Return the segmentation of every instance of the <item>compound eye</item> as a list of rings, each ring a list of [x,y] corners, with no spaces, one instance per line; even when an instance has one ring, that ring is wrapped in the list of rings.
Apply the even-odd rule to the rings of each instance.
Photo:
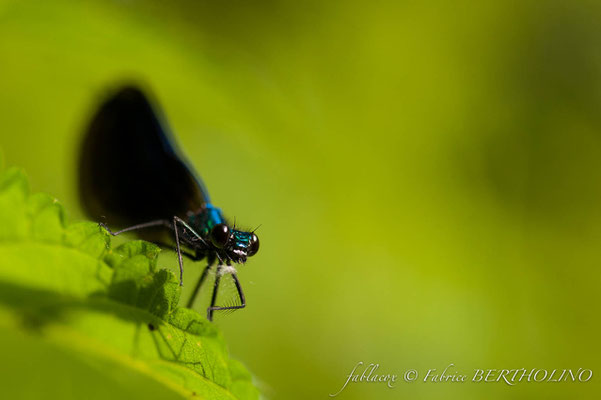
[[[248,247],[247,254],[248,256],[252,256],[258,252],[259,246],[259,240],[257,236],[253,233],[251,237],[249,246]]]
[[[229,240],[230,236],[230,231],[228,226],[224,224],[215,225],[211,231],[210,237],[212,244],[216,247],[221,249],[221,248],[225,247]]]

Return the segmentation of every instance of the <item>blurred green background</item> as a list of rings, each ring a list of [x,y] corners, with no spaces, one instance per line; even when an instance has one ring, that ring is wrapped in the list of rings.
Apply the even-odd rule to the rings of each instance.
[[[600,369],[601,145],[601,3],[594,1],[389,2],[293,1],[166,2],[162,1],[74,2],[0,1],[0,142],[7,164],[25,167],[35,191],[51,192],[65,204],[72,219],[84,218],[76,196],[77,147],[90,114],[106,91],[125,79],[143,81],[154,90],[183,149],[202,176],[216,204],[243,225],[260,227],[261,251],[240,272],[248,300],[247,309],[218,320],[234,356],[243,361],[256,376],[266,397],[277,399],[327,398],[338,390],[357,361],[381,363],[381,370],[400,374],[407,369],[442,369],[450,363],[470,376],[475,368],[591,368],[595,374],[589,383],[464,384],[398,383],[395,389],[369,383],[350,385],[338,398],[490,398],[592,398],[601,393],[598,375]],[[187,290],[201,269],[187,262]],[[162,265],[177,266],[173,252],[162,255]]]

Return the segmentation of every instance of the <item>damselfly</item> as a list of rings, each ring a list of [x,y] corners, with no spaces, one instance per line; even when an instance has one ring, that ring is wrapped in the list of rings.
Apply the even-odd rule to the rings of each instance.
[[[212,267],[217,268],[207,318],[212,321],[214,311],[245,308],[246,302],[234,265],[246,262],[247,258],[256,254],[259,248],[259,240],[255,232],[240,230],[228,223],[220,209],[211,204],[208,193],[200,178],[188,164],[178,149],[161,115],[141,90],[133,86],[123,88],[112,95],[101,106],[89,125],[82,146],[79,169],[79,184],[81,201],[88,214],[94,218],[105,217],[107,222],[122,229],[113,232],[104,223],[100,224],[113,236],[126,232],[135,231],[140,237],[165,247],[174,238],[180,270],[180,285],[183,285],[183,256],[196,261],[204,259],[208,261],[188,303],[188,307],[192,306],[196,296]],[[236,305],[217,305],[216,301],[221,279],[224,273],[231,274],[239,299]]]

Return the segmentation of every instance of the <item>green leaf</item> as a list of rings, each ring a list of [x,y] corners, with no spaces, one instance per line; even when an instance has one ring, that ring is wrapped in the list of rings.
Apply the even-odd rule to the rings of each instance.
[[[0,173],[0,346],[3,356],[0,374],[14,376],[15,383],[23,378],[24,385],[18,389],[34,393],[33,397],[39,397],[58,389],[57,397],[81,398],[76,389],[81,382],[87,398],[91,387],[101,385],[93,391],[99,396],[109,387],[129,398],[146,393],[149,398],[257,399],[259,395],[249,372],[238,362],[229,358],[225,342],[216,327],[195,311],[178,306],[180,291],[177,277],[169,270],[156,267],[160,250],[156,245],[142,241],[131,241],[113,249],[110,244],[110,236],[94,222],[66,224],[64,210],[57,200],[45,194],[30,194],[26,178],[21,170],[12,168]],[[62,393],[57,383],[65,374],[74,378]],[[29,364],[23,364],[22,356],[29,357]],[[45,371],[39,379],[38,366]]]

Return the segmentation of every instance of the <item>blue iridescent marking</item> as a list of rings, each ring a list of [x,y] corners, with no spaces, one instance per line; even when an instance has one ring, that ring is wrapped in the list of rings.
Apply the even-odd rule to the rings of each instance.
[[[201,236],[206,237],[210,232],[214,226],[222,223],[226,223],[225,219],[222,214],[221,209],[212,205],[213,204],[206,203],[201,211],[197,214],[191,215],[189,218],[189,222],[198,232]]]
[[[250,244],[252,237],[252,233],[239,231],[238,230],[234,230],[233,232],[233,236],[237,247],[244,249],[246,249]]]
[[[222,223],[226,223],[226,222],[221,212],[221,209],[214,206],[210,204],[206,204],[205,210],[206,214],[206,225],[209,231],[216,225]]]

